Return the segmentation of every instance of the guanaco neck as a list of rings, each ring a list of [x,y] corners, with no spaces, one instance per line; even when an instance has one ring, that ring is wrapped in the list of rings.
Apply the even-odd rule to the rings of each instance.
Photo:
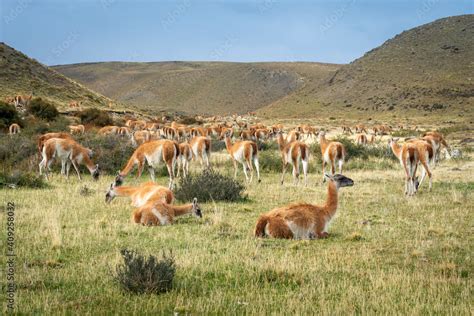
[[[132,155],[128,161],[125,167],[119,173],[120,176],[124,177],[128,175],[133,168],[136,162],[137,150],[141,148],[137,148],[137,149]]]
[[[279,146],[280,151],[283,152],[285,148],[286,144],[285,138],[284,140],[282,133],[278,134],[277,142]]]
[[[89,150],[83,147],[78,147],[77,150],[78,154],[82,154],[82,161],[86,166],[88,170],[89,170],[91,174],[93,173],[95,169],[95,165],[89,157]],[[77,153],[76,156],[77,158]]]
[[[225,143],[227,151],[231,154],[232,154],[232,144],[229,136],[226,135],[225,138]]]
[[[170,208],[173,209],[174,213],[175,216],[179,216],[191,213],[193,209],[193,205],[191,202],[190,204],[180,205],[169,205]]]
[[[325,135],[320,135],[319,138],[321,151],[322,151],[324,155],[324,153],[327,147],[328,143],[327,138],[326,140]]]
[[[335,182],[330,180],[328,184],[327,195],[327,196],[324,208],[325,213],[331,217],[335,214],[337,209],[338,203],[338,190],[337,186]]]
[[[118,187],[114,187],[114,191],[117,196],[124,197],[132,196],[137,190],[137,188],[130,186],[116,186]]]
[[[402,148],[401,147],[400,145],[395,142],[391,142],[390,145],[391,148],[396,157],[400,157],[400,153]]]

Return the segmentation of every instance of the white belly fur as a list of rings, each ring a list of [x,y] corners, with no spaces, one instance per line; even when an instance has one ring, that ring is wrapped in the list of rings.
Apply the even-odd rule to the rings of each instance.
[[[147,161],[149,165],[155,168],[156,167],[162,162],[163,158],[163,146],[159,146],[153,153],[152,155],[147,155],[145,156]]]
[[[304,228],[295,224],[295,223],[291,221],[287,221],[287,224],[291,231],[292,231],[294,239],[310,239],[311,235],[315,234],[314,233],[314,224],[309,226],[308,228]]]
[[[169,224],[168,218],[167,217],[162,215],[155,207],[154,209],[153,207],[152,212],[158,219],[161,225],[165,225]]]

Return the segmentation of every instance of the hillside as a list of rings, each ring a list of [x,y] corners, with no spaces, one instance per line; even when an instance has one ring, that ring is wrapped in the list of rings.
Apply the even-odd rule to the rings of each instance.
[[[375,115],[383,116],[404,115],[447,114],[472,115],[474,102],[474,15],[465,15],[441,19],[425,25],[403,32],[349,64],[341,67],[322,85],[308,85],[285,98],[277,101],[259,111],[268,116],[317,116],[321,114],[339,117],[350,115]]]
[[[217,62],[163,62],[141,63],[108,62],[104,63],[75,64],[53,67],[59,72],[107,96],[142,110],[149,111],[163,110],[210,114],[244,113],[255,110],[282,98],[304,86],[308,80],[318,83],[323,82],[328,75],[333,73],[340,66],[336,65],[315,63],[239,63]]]
[[[0,98],[10,97],[19,94],[29,94],[33,93],[33,97],[41,97],[51,101],[56,104],[59,108],[65,108],[70,101],[83,101],[83,106],[107,106],[109,99],[75,82],[52,69],[42,64],[9,46],[4,43],[0,43]]]

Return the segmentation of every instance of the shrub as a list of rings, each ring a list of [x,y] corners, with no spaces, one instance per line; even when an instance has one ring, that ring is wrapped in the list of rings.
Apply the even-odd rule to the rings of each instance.
[[[82,124],[89,124],[99,126],[113,125],[113,120],[112,120],[107,112],[94,108],[90,108],[82,111],[78,113],[78,115],[80,119]]]
[[[211,152],[219,152],[223,150],[226,150],[226,146],[224,141],[219,141],[219,140],[217,141],[212,141]]]
[[[281,156],[278,152],[274,151],[261,151],[259,154],[259,162],[261,171],[274,172],[281,172],[282,170],[282,160]]]
[[[46,101],[41,98],[34,98],[28,105],[26,109],[28,113],[33,115],[36,117],[49,121],[51,121],[55,119],[59,116],[59,112],[56,107],[52,104]]]
[[[169,291],[172,287],[176,268],[174,259],[171,255],[167,256],[163,253],[163,257],[160,261],[154,256],[151,255],[147,257],[139,254],[134,251],[124,249],[120,251],[124,261],[122,264],[117,265],[116,270],[115,278],[122,287],[126,290],[135,293],[159,294]]]
[[[203,123],[202,122],[197,120],[193,117],[186,116],[182,118],[177,122],[180,124],[191,125],[195,124],[199,125]]]
[[[42,119],[37,118],[30,116],[25,121],[26,128],[22,132],[28,135],[33,135],[42,134],[50,132],[54,132],[69,131],[68,126],[70,123],[66,117],[62,116],[58,116],[55,120],[48,122]]]
[[[23,123],[14,105],[5,103],[6,102],[0,101],[0,129],[5,129],[9,127],[12,123],[16,123],[22,126],[24,124]]]
[[[47,185],[42,177],[36,174],[28,172],[24,172],[17,170],[13,171],[15,172],[9,173],[0,171],[0,188],[8,187],[11,188],[21,187],[34,188],[43,188],[47,187]]]
[[[188,177],[180,179],[178,188],[175,194],[176,198],[181,201],[190,201],[195,197],[200,201],[208,201],[212,200],[223,201],[237,201],[243,199],[242,195],[244,187],[241,183],[228,176],[225,176],[213,170],[206,170],[202,173],[197,175],[190,174]]]
[[[0,138],[0,165],[9,168],[14,166],[15,169],[32,170],[37,170],[37,147],[35,138],[22,133],[11,137],[6,136]]]
[[[94,152],[92,158],[95,163],[99,164],[101,171],[110,174],[114,174],[124,166],[133,153],[135,149],[128,139],[115,135],[109,135],[106,137],[94,134],[84,134],[75,138],[81,145],[90,149]],[[161,175],[161,171],[156,174]]]

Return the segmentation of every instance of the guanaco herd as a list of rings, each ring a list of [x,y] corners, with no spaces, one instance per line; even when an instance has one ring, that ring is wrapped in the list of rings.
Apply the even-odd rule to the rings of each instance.
[[[116,197],[129,197],[134,208],[132,215],[133,222],[147,226],[172,224],[176,216],[191,214],[202,218],[202,212],[196,200],[184,205],[175,205],[173,192],[176,167],[178,176],[186,177],[189,173],[189,165],[192,160],[199,160],[202,168],[211,168],[211,137],[223,141],[234,167],[234,177],[237,177],[238,165],[241,165],[247,182],[252,183],[255,169],[258,182],[260,182],[259,143],[274,139],[278,145],[282,163],[281,184],[283,184],[288,164],[292,166],[293,181],[296,186],[299,182],[301,164],[305,183],[307,186],[310,152],[309,146],[302,139],[318,138],[321,150],[323,182],[328,181],[326,202],[321,205],[299,203],[277,208],[259,216],[253,233],[258,237],[291,238],[301,239],[324,238],[328,236],[328,227],[337,210],[338,200],[338,190],[343,187],[353,186],[354,181],[342,174],[347,153],[343,143],[326,139],[326,132],[307,125],[302,125],[285,132],[283,125],[278,124],[268,127],[260,123],[251,126],[243,120],[234,119],[232,123],[217,123],[219,117],[208,118],[208,127],[191,127],[174,122],[168,123],[164,117],[160,123],[137,120],[128,120],[124,126],[104,126],[97,133],[104,136],[114,134],[128,137],[136,149],[108,189],[105,200],[108,204]],[[451,149],[440,132],[427,132],[420,138],[407,139],[401,145],[396,138],[389,138],[388,145],[400,162],[405,174],[405,195],[410,196],[415,194],[427,175],[429,179],[429,191],[432,187],[432,170],[439,161],[441,148]],[[56,159],[61,160],[61,173],[68,178],[71,164],[81,180],[79,166],[84,164],[96,181],[100,173],[99,165],[93,162],[93,151],[82,146],[74,140],[73,135],[85,134],[85,125],[69,125],[69,132],[48,133],[38,137],[38,151],[42,159],[39,165],[39,171],[48,179],[52,162]],[[360,145],[374,144],[376,136],[389,135],[392,131],[392,127],[385,125],[374,125],[371,132],[364,124],[359,124],[354,127],[342,126],[342,134],[353,134],[355,130],[354,141]],[[123,185],[125,179],[133,170],[137,166],[137,179],[142,175],[143,170],[147,165],[152,181],[135,187]],[[169,177],[168,188],[155,184],[155,169],[162,164],[166,166]],[[11,135],[20,133],[21,127],[15,123],[8,128]],[[422,169],[420,181],[415,175],[419,164]],[[331,171],[326,171],[326,164]]]

